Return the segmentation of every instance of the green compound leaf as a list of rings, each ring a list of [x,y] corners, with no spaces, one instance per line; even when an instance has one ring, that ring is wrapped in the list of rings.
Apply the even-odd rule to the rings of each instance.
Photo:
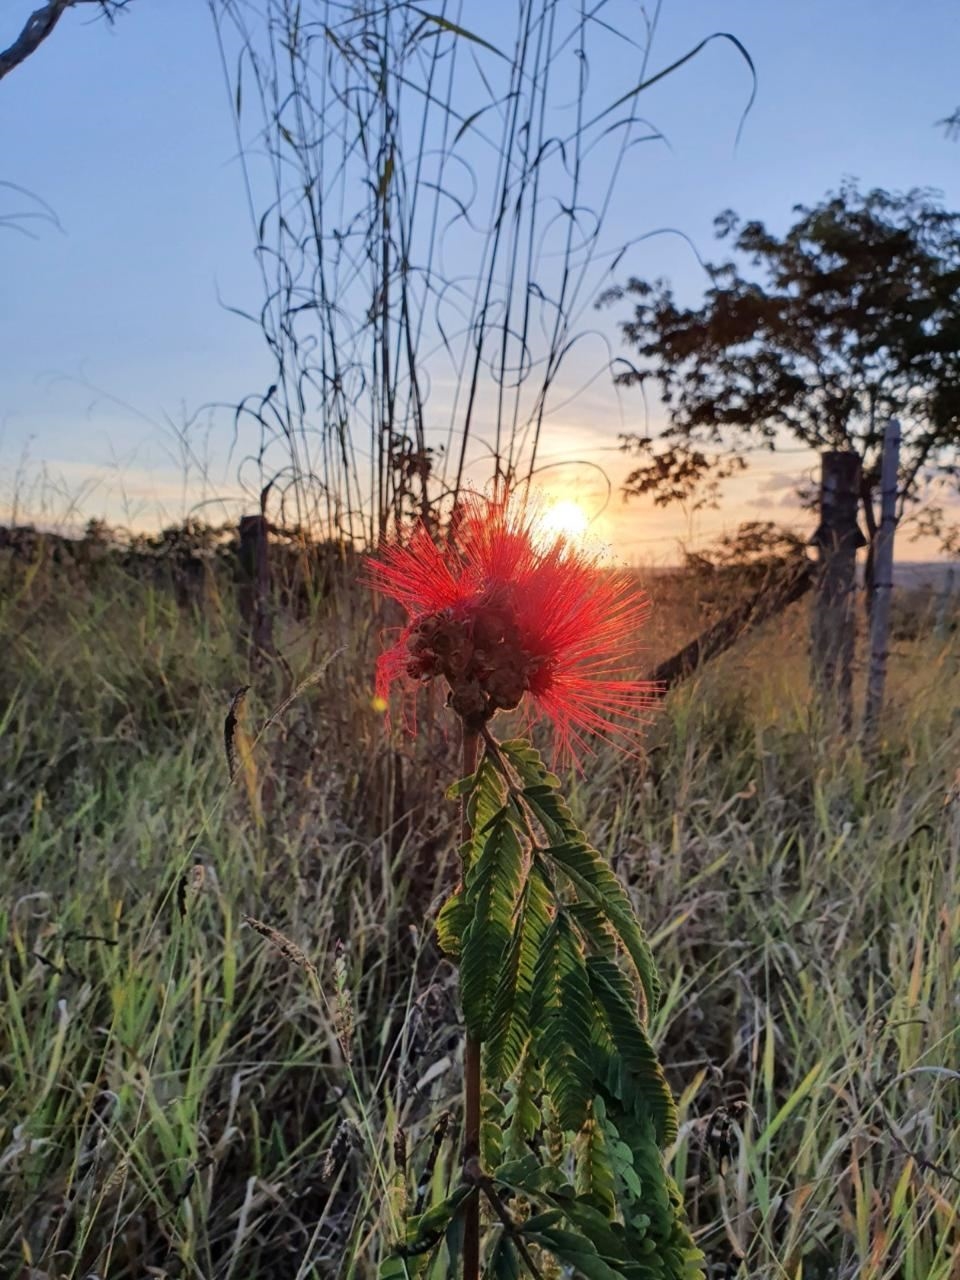
[[[616,1212],[616,1182],[613,1156],[602,1121],[595,1113],[590,1115],[574,1142],[574,1152],[576,1175],[577,1194],[601,1206],[610,1218]],[[603,1104],[598,1098],[593,1106],[595,1112],[597,1103]]]
[[[475,1189],[462,1183],[448,1197],[432,1206],[424,1213],[412,1216],[407,1220],[404,1238],[382,1262],[378,1271],[378,1280],[415,1280],[423,1275],[433,1260],[445,1234],[457,1229],[462,1206]]]
[[[421,1215],[410,1219],[409,1229],[416,1240],[444,1230],[464,1202],[473,1192],[473,1188],[465,1184],[461,1184],[445,1199],[432,1206]]]
[[[459,890],[449,897],[441,909],[436,922],[437,939],[442,951],[451,959],[459,959],[461,952],[463,935],[471,919],[469,904],[465,902],[463,893]]]
[[[507,742],[500,747],[523,783],[523,796],[547,835],[551,846],[542,855],[561,870],[575,892],[581,908],[594,908],[597,927],[595,944],[602,952],[606,947],[601,923],[608,924],[634,965],[645,998],[644,1023],[659,1004],[661,989],[652,953],[629,896],[620,881],[598,851],[590,846],[558,791],[559,780],[547,770],[538,752],[525,743]]]
[[[555,1107],[560,1128],[564,1130],[579,1130],[587,1116],[593,1091],[591,1027],[594,1013],[583,949],[566,916],[558,915],[547,930],[536,966],[531,1003],[531,1021],[534,1044],[540,1062],[544,1085]]]
[[[543,1118],[538,1102],[542,1087],[541,1077],[529,1040],[519,1065],[509,1084],[511,1096],[506,1108],[509,1121],[505,1134],[507,1155],[518,1160],[528,1150],[528,1146],[542,1126]]]
[[[660,998],[660,985],[652,953],[628,896],[617,877],[599,853],[585,843],[571,842],[546,849],[543,856],[561,868],[581,898],[600,912],[609,923],[635,966],[644,998],[641,1019],[646,1023],[650,1012],[656,1009]]]
[[[485,1072],[491,1084],[497,1087],[516,1070],[530,1035],[530,1008],[537,960],[552,919],[552,893],[540,869],[535,865],[530,868],[521,895],[512,939],[494,996],[490,1014],[485,1059]]]
[[[468,1032],[479,1041],[486,1037],[495,994],[508,963],[518,907],[524,885],[525,869],[524,848],[516,829],[512,807],[502,806],[474,836],[474,853],[463,891],[465,909],[470,916],[463,934],[460,979],[464,1018]]]
[[[506,1110],[500,1096],[490,1089],[484,1089],[481,1098],[481,1116],[480,1145],[481,1163],[484,1168],[495,1168],[502,1162],[504,1155],[504,1122]]]
[[[505,1233],[501,1226],[488,1266],[488,1273],[496,1280],[526,1280],[527,1272],[522,1266],[519,1253],[509,1236]]]
[[[616,1174],[618,1210],[624,1224],[629,1257],[644,1260],[651,1275],[670,1280],[691,1280],[702,1275],[703,1254],[694,1245],[687,1226],[680,1191],[664,1168],[662,1155],[649,1120],[621,1113],[614,1124],[607,1115],[604,1124]]]
[[[561,1229],[557,1227],[549,1227],[540,1231],[524,1233],[524,1238],[534,1242],[550,1252],[560,1263],[573,1268],[576,1276],[591,1280],[624,1280],[627,1273],[618,1267],[614,1268],[603,1259],[593,1244],[579,1233]]]
[[[470,788],[467,797],[467,815],[471,830],[474,834],[472,843],[476,845],[478,833],[482,833],[504,804],[506,796],[506,785],[489,756],[484,755],[473,778],[473,784]]]
[[[510,1206],[523,1206],[510,1228],[490,1219],[484,1274],[498,1280],[520,1280],[525,1266],[519,1241],[578,1280],[691,1280],[702,1275],[702,1256],[691,1240],[678,1190],[664,1167],[661,1147],[677,1134],[676,1106],[646,1032],[648,1011],[656,1007],[660,990],[650,948],[625,888],[578,828],[558,791],[559,783],[529,743],[509,742],[485,754],[475,774],[455,789],[465,801],[473,835],[464,849],[464,885],[443,905],[437,935],[447,954],[459,958],[464,1017],[470,1034],[483,1041],[482,1163]],[[431,1277],[439,1256],[432,1244],[440,1236],[454,1276],[462,1242],[462,1211],[443,1202],[426,1230],[422,1220],[409,1223],[407,1237],[427,1252]],[[410,1277],[423,1274],[420,1253],[408,1256]]]
[[[505,741],[499,744],[499,749],[509,760],[525,786],[543,785],[552,790],[558,790],[560,786],[560,779],[548,769],[537,749],[525,739],[514,739]]]
[[[609,1091],[626,1109],[633,1110],[640,1118],[649,1118],[658,1143],[666,1145],[677,1135],[677,1117],[673,1097],[655,1053],[638,1018],[632,985],[619,967],[604,956],[592,956],[587,959],[586,966],[590,991],[612,1052],[601,1042],[597,1047],[598,1073]]]

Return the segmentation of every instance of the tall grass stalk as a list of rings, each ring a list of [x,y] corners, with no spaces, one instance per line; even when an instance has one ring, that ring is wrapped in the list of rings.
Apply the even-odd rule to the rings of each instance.
[[[662,134],[643,117],[639,101],[650,85],[682,69],[713,36],[667,66],[653,66],[660,3],[648,13],[625,0],[603,0],[590,8],[568,0],[531,0],[491,9],[450,0],[427,6],[404,0],[358,5],[331,0],[208,0],[229,92],[263,293],[260,303],[235,305],[261,328],[276,368],[269,387],[246,397],[235,409],[239,439],[251,445],[239,468],[257,497],[267,486],[285,521],[372,546],[411,513],[430,518],[434,505],[457,494],[468,476],[512,485],[534,474],[548,417],[604,372],[612,354],[595,331],[591,304],[630,246],[612,238],[608,225],[629,168],[635,177],[640,145],[654,144]],[[649,234],[640,213],[630,243]],[[732,36],[722,36],[748,64],[749,56]]]

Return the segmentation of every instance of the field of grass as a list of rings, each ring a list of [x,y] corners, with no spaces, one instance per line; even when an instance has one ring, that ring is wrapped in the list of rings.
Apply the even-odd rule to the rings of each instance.
[[[285,661],[260,671],[244,704],[237,779],[229,782],[222,729],[235,689],[249,681],[231,591],[208,580],[201,602],[184,608],[163,588],[110,570],[87,575],[0,567],[0,984],[0,1277],[46,1280],[369,1278],[428,1157],[442,1113],[459,1108],[456,977],[424,924],[454,880],[455,813],[441,789],[456,776],[456,746],[429,707],[420,739],[389,738],[370,698],[380,625],[362,593],[346,592],[279,628]],[[936,640],[926,629],[895,644],[883,740],[872,759],[817,727],[810,713],[803,609],[799,606],[669,697],[636,761],[602,753],[571,787],[580,818],[631,888],[652,937],[668,994],[654,1031],[681,1106],[681,1133],[670,1159],[713,1276],[958,1280],[960,1269],[960,640]],[[683,589],[662,584],[651,629],[651,664],[690,636],[699,615]],[[457,1176],[457,1155],[449,1136],[441,1142],[434,1180]]]

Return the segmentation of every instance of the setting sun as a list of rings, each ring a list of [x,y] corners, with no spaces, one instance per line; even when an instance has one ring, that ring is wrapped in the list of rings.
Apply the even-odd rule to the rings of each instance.
[[[565,499],[552,503],[545,508],[539,520],[544,536],[552,540],[562,538],[570,542],[579,542],[587,532],[590,524],[590,517],[576,501]]]

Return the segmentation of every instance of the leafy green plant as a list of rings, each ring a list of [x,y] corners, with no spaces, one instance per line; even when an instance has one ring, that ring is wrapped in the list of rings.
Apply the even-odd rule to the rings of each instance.
[[[494,717],[532,697],[557,725],[561,751],[587,750],[587,732],[615,732],[614,713],[640,711],[650,688],[615,674],[619,648],[644,611],[634,579],[604,573],[595,559],[561,538],[545,539],[529,506],[504,497],[471,498],[460,507],[449,541],[439,548],[423,525],[404,544],[386,548],[373,568],[373,581],[406,605],[412,618],[380,666],[382,694],[393,681],[444,679],[462,724],[465,777],[452,790],[463,806],[462,882],[443,907],[437,924],[440,946],[457,963],[465,1032],[462,1179],[447,1197],[408,1219],[405,1234],[380,1276],[429,1276],[435,1257],[462,1258],[463,1279],[544,1274],[545,1258],[591,1280],[695,1275],[701,1258],[686,1227],[679,1193],[664,1169],[661,1150],[678,1136],[674,1101],[649,1038],[649,1019],[659,1006],[660,985],[650,948],[626,890],[580,828],[560,793],[560,782],[526,738],[497,742],[489,728]],[[489,1231],[481,1232],[481,1205],[486,1205]]]

